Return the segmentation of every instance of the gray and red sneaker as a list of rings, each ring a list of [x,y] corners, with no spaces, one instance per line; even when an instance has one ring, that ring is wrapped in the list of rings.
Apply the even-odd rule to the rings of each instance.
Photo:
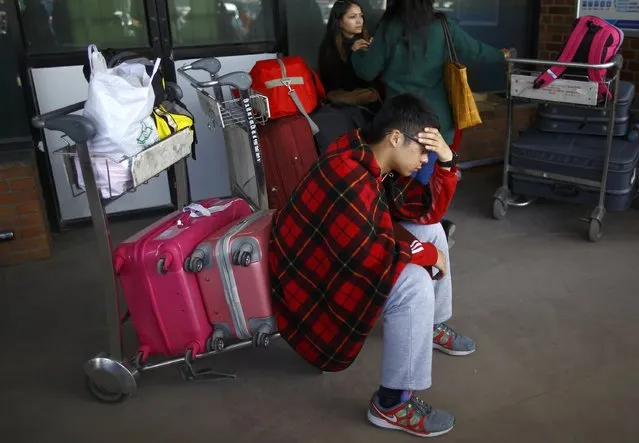
[[[471,354],[476,351],[476,345],[474,341],[468,337],[461,335],[455,331],[445,323],[441,323],[434,326],[433,335],[433,345],[435,349],[453,356],[463,356]]]
[[[411,393],[409,399],[396,406],[389,408],[383,408],[379,403],[379,398],[376,392],[370,404],[367,416],[369,421],[374,425],[381,428],[393,430],[400,430],[419,437],[436,437],[450,432],[454,426],[455,420],[452,414],[444,411],[435,409]]]

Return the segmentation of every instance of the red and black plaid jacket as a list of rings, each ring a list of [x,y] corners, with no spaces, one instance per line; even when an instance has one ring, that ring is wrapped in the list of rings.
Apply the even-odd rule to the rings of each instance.
[[[269,265],[272,278],[273,302],[279,330],[283,338],[303,357],[313,365],[325,371],[340,371],[350,366],[359,353],[365,340],[381,312],[396,279],[411,258],[409,243],[394,238],[392,219],[413,221],[426,224],[438,222],[447,210],[457,184],[455,171],[447,171],[436,166],[430,188],[411,178],[389,176],[382,180],[380,169],[370,148],[360,139],[358,130],[340,137],[312,167],[293,194],[289,203],[279,212],[274,221],[273,235],[269,249]]]

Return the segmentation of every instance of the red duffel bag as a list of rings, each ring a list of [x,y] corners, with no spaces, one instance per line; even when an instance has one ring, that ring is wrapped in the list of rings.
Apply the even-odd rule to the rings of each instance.
[[[285,56],[278,58],[258,61],[249,73],[253,81],[252,88],[259,93],[267,97],[269,101],[270,118],[275,119],[287,116],[302,114],[307,120],[314,135],[320,130],[309,115],[325,97],[325,90],[318,76],[305,62],[300,56]]]

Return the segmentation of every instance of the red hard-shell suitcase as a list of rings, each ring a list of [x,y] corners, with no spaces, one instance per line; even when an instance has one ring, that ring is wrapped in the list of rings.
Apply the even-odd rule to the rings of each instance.
[[[261,147],[268,194],[269,208],[274,209],[282,209],[289,199],[292,193],[318,157],[315,141],[306,119],[302,116],[289,116],[267,122],[265,126],[258,128],[259,142]]]
[[[268,346],[271,334],[276,332],[276,324],[272,309],[270,280],[268,266],[268,246],[271,235],[274,210],[266,210],[254,213],[217,231],[196,247],[190,259],[192,267],[196,274],[208,316],[214,327],[213,349],[223,350],[225,338],[252,339],[256,346]]]
[[[160,354],[170,356],[183,355],[190,348],[194,356],[206,350],[208,340],[212,338],[212,327],[206,313],[195,276],[184,269],[190,269],[190,263],[186,260],[196,246],[216,230],[251,213],[248,203],[241,199],[214,199],[187,206],[184,211],[177,211],[165,217],[121,243],[114,252],[114,268],[119,280],[144,359],[150,355]]]

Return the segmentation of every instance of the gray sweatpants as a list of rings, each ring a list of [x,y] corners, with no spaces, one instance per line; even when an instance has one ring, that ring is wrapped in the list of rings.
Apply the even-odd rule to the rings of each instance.
[[[433,280],[424,267],[409,263],[402,272],[390,293],[384,309],[383,346],[380,384],[386,388],[416,391],[429,388],[431,384],[433,341],[433,326],[449,319],[452,314],[452,289],[447,240],[441,224],[421,225],[402,223],[416,238],[423,242],[431,242],[446,255],[448,273],[440,280]]]

